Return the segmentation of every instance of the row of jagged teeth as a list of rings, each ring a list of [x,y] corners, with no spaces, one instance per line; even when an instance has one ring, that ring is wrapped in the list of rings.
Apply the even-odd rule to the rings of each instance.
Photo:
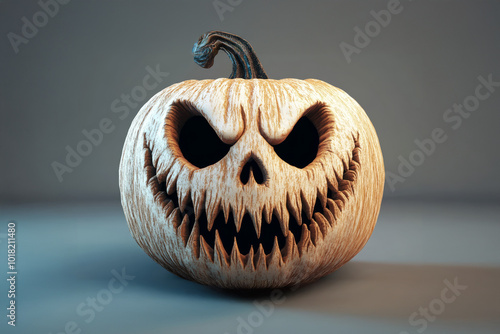
[[[288,258],[292,258],[297,255],[298,250],[293,237],[291,233],[287,239],[287,245],[285,248],[288,252],[285,257],[280,250],[276,236],[271,253],[267,255],[265,254],[262,244],[260,244],[256,251],[252,246],[246,256],[240,253],[235,236],[233,246],[230,254],[227,253],[220,238],[218,231],[215,231],[215,243],[213,248],[204,240],[203,236],[200,236],[200,252],[199,256],[204,259],[220,265],[230,266],[230,265],[243,268],[252,267],[252,269],[264,269],[270,266],[281,266]]]
[[[258,238],[260,238],[262,218],[269,224],[274,214],[277,218],[284,236],[288,236],[289,228],[289,215],[291,214],[299,225],[302,225],[302,211],[308,220],[312,219],[314,208],[318,199],[323,209],[327,206],[328,196],[328,188],[335,194],[334,200],[340,199],[344,205],[346,201],[346,191],[353,191],[353,182],[356,177],[357,171],[360,166],[359,159],[359,134],[353,136],[355,147],[350,160],[342,160],[343,168],[343,173],[327,173],[327,186],[318,188],[316,194],[312,193],[306,194],[301,191],[299,196],[287,195],[287,203],[271,208],[267,205],[256,211],[247,211],[243,208],[236,210],[231,210],[228,203],[206,201],[204,192],[192,198],[189,189],[178,192],[178,200],[180,211],[184,214],[189,202],[193,203],[196,220],[198,220],[204,209],[207,219],[207,229],[211,231],[217,216],[222,208],[226,224],[229,219],[230,211],[232,211],[236,229],[239,233],[245,213],[251,217]],[[162,177],[158,178],[156,174],[157,159],[154,164],[152,160],[152,152],[144,136],[144,146],[147,150],[146,159],[146,168],[149,174],[153,174],[148,183],[157,193],[155,195],[164,208],[170,204],[166,200],[167,194],[176,194],[177,172],[168,170]],[[165,184],[165,193],[158,192],[159,184]],[[171,213],[171,209],[166,212]]]
[[[218,204],[213,207],[209,207],[209,202],[205,203],[206,208],[203,208],[203,204],[200,204],[201,200],[194,199],[194,212],[195,220],[198,221],[204,210],[207,221],[207,229],[211,232],[217,217],[222,209],[225,223],[228,223],[230,215],[232,214],[236,232],[240,231],[245,214],[248,214],[253,224],[257,237],[260,238],[262,227],[262,220],[270,224],[274,216],[279,223],[282,232],[284,236],[288,236],[289,230],[290,214],[300,227],[303,223],[303,213],[309,222],[313,219],[315,203],[318,198],[324,211],[328,207],[334,216],[340,209],[335,207],[332,199],[327,197],[327,190],[321,192],[317,191],[317,197],[306,199],[304,195],[299,199],[292,200],[289,195],[287,205],[279,205],[274,208],[266,206],[256,212],[244,209],[236,210],[223,205]],[[185,214],[190,209],[187,200],[183,199],[179,199],[179,207],[181,214]],[[347,197],[339,191],[336,197],[344,203]]]
[[[192,192],[188,189],[186,190],[176,189],[177,178],[175,173],[166,173],[160,180],[155,176],[150,180],[151,184],[165,184],[165,190],[167,194],[171,194],[159,199],[163,206],[167,205],[163,198],[170,196],[178,196],[178,206],[183,215],[187,210],[193,210],[196,222],[205,211],[208,231],[211,231],[220,212],[222,210],[225,223],[227,223],[231,214],[237,232],[239,232],[246,213],[251,219],[258,239],[260,238],[263,220],[270,225],[274,215],[280,225],[281,230],[284,236],[288,236],[290,216],[291,215],[300,227],[304,216],[309,221],[313,218],[314,210],[317,200],[323,209],[328,206],[334,215],[338,210],[329,205],[328,201],[339,200],[344,204],[346,200],[347,191],[352,190],[354,177],[359,166],[358,159],[358,147],[353,152],[353,159],[349,161],[343,161],[344,172],[340,173],[334,172],[327,176],[327,184],[313,192],[307,192],[300,191],[300,195],[287,194],[286,203],[281,203],[273,207],[266,205],[254,210],[247,210],[242,206],[230,207],[229,203],[218,200],[207,200],[205,192]],[[334,194],[329,198],[328,189]],[[151,168],[154,168],[151,161]],[[171,209],[166,212],[171,213]]]
[[[359,165],[359,145],[356,141],[356,147],[353,151],[353,159],[348,163],[344,162],[344,173],[331,175],[327,179],[327,186],[322,190],[318,189],[315,197],[313,193],[308,196],[301,192],[300,196],[288,196],[286,204],[271,208],[264,206],[258,214],[243,210],[236,211],[227,206],[205,200],[204,195],[191,197],[190,191],[179,193],[178,203],[180,207],[176,208],[172,200],[167,199],[171,194],[176,196],[176,177],[170,178],[168,172],[166,178],[158,179],[151,160],[146,167],[151,168],[149,182],[155,194],[155,200],[162,204],[163,209],[170,218],[182,239],[185,247],[189,245],[197,258],[202,257],[216,263],[246,267],[250,265],[256,268],[262,266],[280,265],[287,261],[303,254],[312,246],[316,246],[324,237],[330,228],[338,219],[349,195],[354,191],[354,183]],[[220,238],[218,230],[216,228],[214,247],[210,246],[200,233],[198,220],[205,210],[208,231],[212,230],[217,216],[222,208],[226,225],[232,210],[236,231],[240,231],[245,213],[251,217],[258,239],[260,239],[262,219],[270,224],[274,215],[279,223],[283,234],[286,238],[286,244],[281,250],[276,236],[273,247],[270,253],[266,255],[261,242],[256,249],[252,246],[247,254],[243,255],[238,248],[237,237],[234,238],[231,254],[227,253]],[[292,215],[297,223],[301,228],[301,235],[297,244],[293,233],[289,232],[290,215]],[[186,209],[190,200],[194,205],[195,223],[191,224]],[[323,212],[314,212],[316,199],[320,202]],[[161,183],[166,185],[163,191],[158,191]],[[310,225],[302,223],[303,214]],[[327,193],[330,188],[331,194]]]
[[[215,241],[213,247],[208,244],[205,239],[200,233],[199,224],[196,220],[191,229],[190,224],[190,219],[188,214],[184,214],[181,221],[182,214],[179,208],[173,209],[170,218],[177,230],[177,234],[182,238],[185,247],[189,246],[197,257],[202,257],[208,259],[212,262],[216,262],[227,265],[240,264],[245,267],[252,263],[255,267],[259,266],[261,262],[268,266],[272,265],[276,265],[280,266],[287,261],[303,254],[311,247],[316,246],[324,239],[328,230],[340,215],[340,200],[335,200],[329,199],[323,213],[316,212],[310,221],[309,226],[306,224],[301,224],[301,234],[298,244],[295,240],[293,233],[287,233],[285,245],[281,250],[278,243],[278,238],[275,236],[273,248],[269,254],[265,254],[262,244],[260,244],[256,250],[252,245],[248,254],[242,254],[238,247],[237,236],[234,237],[231,254],[227,254],[217,229],[215,231]]]

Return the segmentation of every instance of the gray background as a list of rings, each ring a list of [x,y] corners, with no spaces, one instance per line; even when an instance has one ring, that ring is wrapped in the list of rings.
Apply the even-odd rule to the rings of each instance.
[[[28,43],[19,45],[19,53],[15,54],[7,38],[9,31],[20,35],[23,17],[30,19],[41,7],[34,1],[1,1],[0,8],[1,62],[1,105],[0,138],[2,153],[0,199],[5,202],[45,200],[118,199],[118,164],[126,132],[138,108],[133,109],[128,117],[121,121],[111,110],[111,102],[141,84],[147,67],[159,65],[161,70],[171,73],[141,104],[162,88],[183,80],[224,77],[230,73],[230,61],[222,53],[211,70],[198,68],[192,60],[191,47],[201,34],[210,30],[222,30],[239,34],[251,42],[269,76],[276,79],[289,77],[321,79],[345,90],[363,106],[378,132],[385,159],[386,170],[396,173],[400,155],[407,158],[415,148],[414,140],[427,138],[435,127],[443,128],[449,138],[403,183],[397,184],[394,192],[386,187],[386,197],[411,197],[469,199],[498,199],[500,195],[498,136],[500,91],[494,92],[456,131],[443,121],[444,111],[473,93],[478,83],[477,77],[491,75],[500,82],[500,3],[496,1],[402,1],[403,10],[358,54],[353,54],[351,63],[347,62],[338,45],[342,42],[353,44],[355,26],[363,28],[372,18],[369,11],[386,9],[388,1],[243,1],[219,17],[211,1],[75,1],[60,6],[59,11]],[[102,118],[111,118],[115,127],[81,164],[59,182],[51,166],[54,161],[64,162],[67,144],[74,148],[83,139],[82,130],[96,128]]]

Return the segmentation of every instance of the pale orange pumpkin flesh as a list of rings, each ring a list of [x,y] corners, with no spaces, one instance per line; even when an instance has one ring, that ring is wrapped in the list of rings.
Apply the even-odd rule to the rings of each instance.
[[[343,91],[319,80],[236,78],[197,81],[191,80],[172,85],[157,94],[142,107],[132,124],[125,142],[120,167],[120,185],[122,204],[132,234],[140,246],[156,261],[175,274],[200,283],[225,288],[269,288],[303,284],[319,278],[337,269],[358,253],[368,240],[375,225],[382,199],[384,172],[381,150],[374,128],[362,108]],[[232,38],[230,34],[213,32],[201,37],[205,48],[213,39]],[[251,69],[261,66],[253,62]]]

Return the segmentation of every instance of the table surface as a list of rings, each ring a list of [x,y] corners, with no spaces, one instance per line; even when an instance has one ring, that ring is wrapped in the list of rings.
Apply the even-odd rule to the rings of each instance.
[[[6,254],[7,223],[13,219],[17,224],[17,260],[18,272],[16,286],[17,328],[7,325],[6,308],[2,306],[0,333],[77,333],[395,333],[500,333],[500,206],[496,203],[451,203],[404,201],[384,201],[375,231],[366,246],[353,260],[337,271],[318,281],[295,291],[284,291],[279,303],[273,303],[268,294],[242,295],[214,289],[181,279],[160,267],[141,250],[129,233],[119,202],[92,203],[0,205],[0,249]],[[124,272],[127,276],[126,285],[109,286],[115,274]],[[7,306],[7,283],[4,278],[0,284],[1,305]],[[7,256],[0,255],[0,270],[7,276]]]

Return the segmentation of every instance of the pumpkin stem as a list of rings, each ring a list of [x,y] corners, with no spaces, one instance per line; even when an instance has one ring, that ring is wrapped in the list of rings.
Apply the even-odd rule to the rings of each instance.
[[[229,79],[238,78],[250,79],[255,78],[266,79],[268,78],[253,49],[247,41],[236,35],[219,31],[210,31],[200,37],[197,43],[195,43],[192,51],[194,55],[194,62],[204,68],[209,68],[213,65],[214,59],[220,49],[224,51],[229,57],[233,65],[232,72]]]

